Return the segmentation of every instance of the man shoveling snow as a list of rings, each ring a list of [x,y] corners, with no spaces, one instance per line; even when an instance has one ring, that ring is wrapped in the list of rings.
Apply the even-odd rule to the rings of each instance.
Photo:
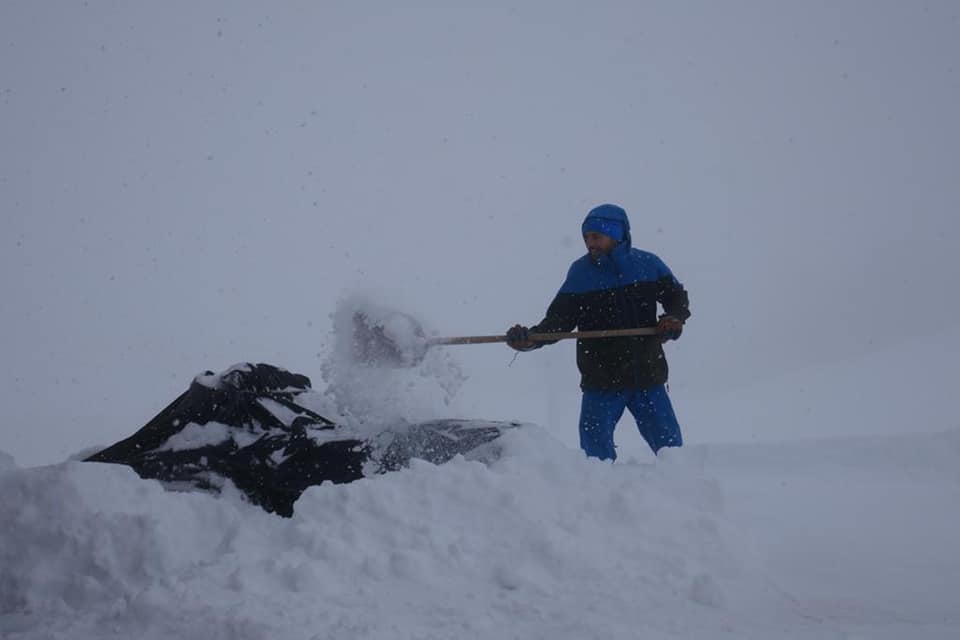
[[[582,224],[582,232],[588,252],[572,264],[565,280],[540,323],[532,328],[516,325],[507,332],[507,344],[520,352],[536,349],[549,342],[531,340],[530,335],[568,332],[656,327],[657,335],[613,337],[577,342],[577,359],[583,393],[579,429],[581,447],[588,456],[615,461],[614,429],[625,409],[630,410],[643,437],[655,453],[661,448],[682,446],[682,435],[666,389],[669,369],[661,343],[679,338],[684,323],[690,315],[687,292],[659,257],[632,247],[629,221],[622,207],[606,203],[591,210]],[[658,302],[666,312],[657,319]]]

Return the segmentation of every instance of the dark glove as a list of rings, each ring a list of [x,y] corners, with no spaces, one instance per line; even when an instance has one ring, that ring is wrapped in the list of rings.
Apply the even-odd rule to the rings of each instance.
[[[515,325],[507,331],[506,336],[508,346],[519,351],[527,351],[536,348],[537,344],[529,339],[529,329],[521,325]]]
[[[664,315],[660,317],[657,327],[657,331],[661,338],[661,342],[678,339],[682,332],[683,322],[675,317],[668,315]]]

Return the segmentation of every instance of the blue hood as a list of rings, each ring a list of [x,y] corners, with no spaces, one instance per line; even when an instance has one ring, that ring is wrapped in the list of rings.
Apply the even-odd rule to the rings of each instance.
[[[629,220],[625,210],[621,207],[611,204],[603,204],[592,209],[585,218],[584,223],[593,218],[603,219],[616,222],[622,225],[624,230],[623,240],[618,243],[609,256],[602,257],[597,263],[602,264],[606,259],[610,259],[621,272],[625,266],[625,262],[632,249],[632,240]]]
[[[632,248],[632,243],[629,220],[624,209],[616,205],[610,204],[603,204],[592,209],[585,218],[584,223],[592,219],[602,219],[616,222],[622,225],[624,230],[624,235],[623,240],[619,243],[618,248],[625,247],[627,252]]]

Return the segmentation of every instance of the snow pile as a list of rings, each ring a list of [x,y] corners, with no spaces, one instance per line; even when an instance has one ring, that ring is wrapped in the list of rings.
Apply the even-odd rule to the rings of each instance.
[[[206,624],[199,613],[210,604],[186,607],[187,620],[180,621],[172,607],[183,606],[177,594],[182,577],[225,553],[231,532],[269,516],[250,506],[239,511],[240,498],[234,492],[229,500],[216,500],[204,494],[178,494],[165,491],[157,482],[140,480],[132,470],[124,466],[69,462],[53,466],[0,472],[0,615],[0,637],[39,636],[38,626],[49,632],[79,633],[79,637],[97,637],[97,629],[128,629],[134,638],[142,628],[154,628],[161,638],[165,629],[189,632],[184,637],[201,637],[193,633],[224,637],[217,624]]]
[[[594,462],[560,445],[540,428],[530,427],[503,435],[504,455],[489,465],[459,458],[440,466],[414,460],[410,469],[346,484],[311,487],[301,496],[292,519],[280,519],[244,502],[229,488],[221,497],[167,492],[120,466],[73,462],[23,470],[6,463],[0,481],[0,636],[13,640],[44,637],[231,638],[272,639],[549,638],[954,638],[960,630],[960,564],[954,550],[960,523],[952,505],[960,503],[960,431],[919,438],[842,440],[788,444],[696,446],[666,452],[652,464]]]
[[[344,485],[313,487],[304,494],[291,521],[270,516],[229,494],[220,500],[203,494],[174,494],[120,466],[73,463],[33,469],[7,469],[0,477],[0,519],[4,543],[0,557],[0,633],[12,638],[56,631],[74,638],[100,638],[106,629],[132,637],[234,637],[226,630],[251,620],[241,637],[327,638],[482,637],[628,637],[628,629],[672,629],[678,612],[687,620],[706,619],[769,599],[746,569],[751,563],[737,531],[725,520],[719,487],[691,469],[691,455],[654,466],[593,463],[551,441],[541,430],[505,435],[507,454],[491,467],[459,458],[441,467],[415,461],[410,470]]]

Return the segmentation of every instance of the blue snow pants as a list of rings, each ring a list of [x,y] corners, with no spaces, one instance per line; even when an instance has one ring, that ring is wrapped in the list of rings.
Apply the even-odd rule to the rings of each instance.
[[[617,456],[613,437],[615,426],[627,408],[633,416],[642,436],[655,454],[661,447],[682,447],[682,438],[679,425],[664,384],[649,388],[625,391],[593,391],[587,390],[583,391],[579,430],[581,447],[588,456],[606,460],[615,460]]]

